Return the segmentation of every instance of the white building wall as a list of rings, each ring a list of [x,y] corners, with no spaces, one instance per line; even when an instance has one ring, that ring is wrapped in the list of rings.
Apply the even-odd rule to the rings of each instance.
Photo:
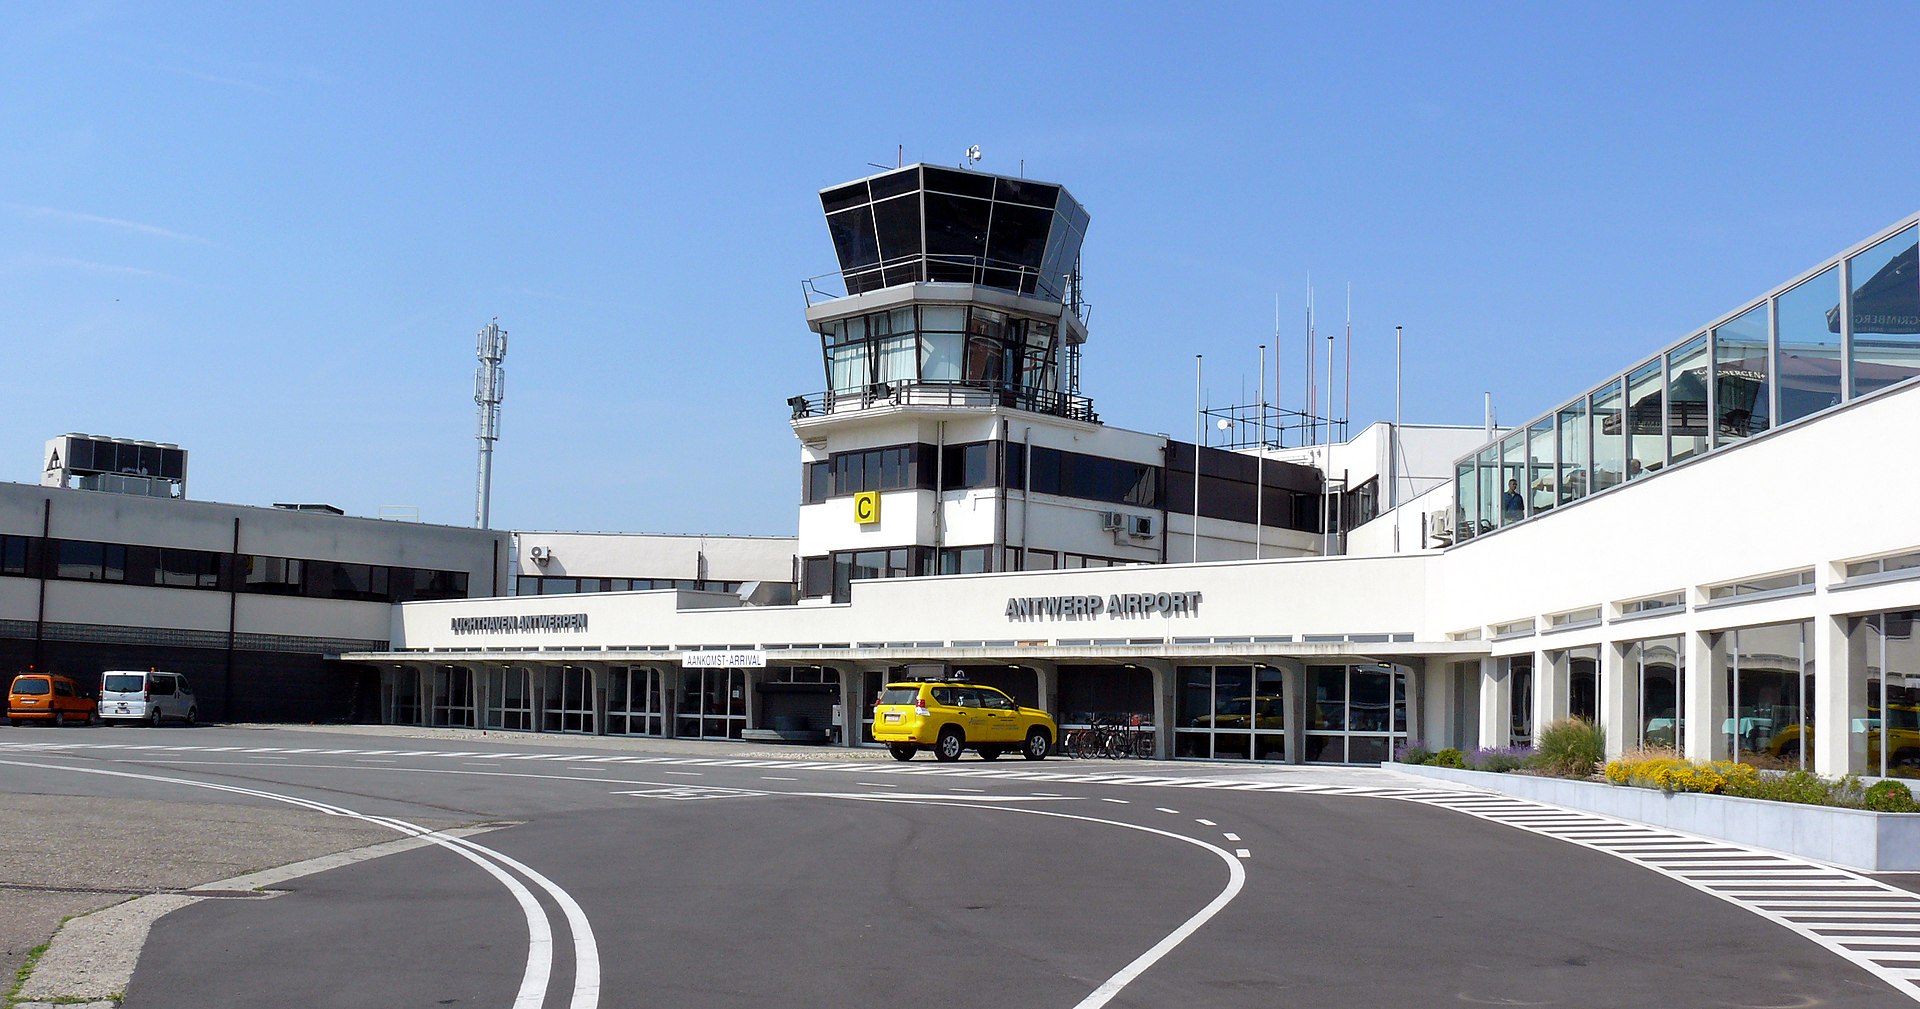
[[[542,645],[629,647],[755,646],[833,643],[844,645],[876,639],[953,642],[1013,639],[1057,640],[1095,637],[1410,634],[1421,621],[1431,557],[1255,561],[862,581],[853,584],[850,604],[689,610],[677,608],[678,592],[523,597],[517,599],[408,604],[396,609],[394,648],[538,647]],[[1012,597],[1173,592],[1202,592],[1198,615],[1018,621],[1007,618],[1006,603]],[[453,633],[453,616],[588,613],[588,631],[562,635]]]
[[[1830,416],[1780,429],[1750,443],[1713,452],[1449,550],[1432,585],[1427,636],[1685,589],[1696,604],[1705,585],[1814,566],[1822,585],[1833,579],[1836,561],[1920,546],[1920,469],[1900,462],[1896,449],[1920,424],[1920,388],[1911,388],[1835,410]],[[1728,627],[1765,622],[1767,604],[1753,603],[1727,609],[1711,622]],[[1850,593],[1825,605],[1828,610],[1864,611],[1867,597]],[[1635,621],[1630,637],[1645,637],[1644,622]],[[1804,611],[1802,603],[1779,609]]]

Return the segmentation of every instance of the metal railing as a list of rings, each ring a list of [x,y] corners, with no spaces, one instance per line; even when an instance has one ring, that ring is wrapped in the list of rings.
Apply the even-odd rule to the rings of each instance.
[[[908,283],[947,283],[970,284],[1048,298],[1068,305],[1084,326],[1089,322],[1091,308],[1081,298],[1076,273],[1069,273],[1057,284],[1033,267],[984,257],[917,253],[850,270],[837,270],[802,280],[803,296],[807,307],[857,294]]]
[[[951,381],[904,380],[872,383],[853,389],[830,390],[789,397],[788,402],[793,420],[882,406],[919,406],[941,408],[981,408],[999,406],[1093,423],[1100,422],[1089,397],[1052,390],[1026,388],[988,381]]]

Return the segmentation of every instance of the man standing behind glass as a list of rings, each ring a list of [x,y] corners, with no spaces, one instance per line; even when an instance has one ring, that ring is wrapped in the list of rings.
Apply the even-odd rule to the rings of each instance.
[[[1515,523],[1525,517],[1525,502],[1519,488],[1517,479],[1510,479],[1502,498],[1503,524]]]

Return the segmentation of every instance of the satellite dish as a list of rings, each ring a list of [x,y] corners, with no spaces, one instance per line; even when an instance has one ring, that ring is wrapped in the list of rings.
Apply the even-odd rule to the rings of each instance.
[[[1225,431],[1232,428],[1233,423],[1230,419],[1224,418],[1220,418],[1217,422],[1217,426],[1220,430]]]
[[[977,162],[982,159],[982,153],[980,145],[972,145],[965,151],[965,156],[969,164]]]

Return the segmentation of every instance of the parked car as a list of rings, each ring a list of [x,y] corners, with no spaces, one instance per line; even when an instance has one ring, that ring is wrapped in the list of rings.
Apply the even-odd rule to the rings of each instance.
[[[1043,760],[1059,735],[1055,720],[1042,710],[1017,706],[1010,697],[995,688],[951,681],[911,681],[886,684],[875,706],[874,734],[897,760],[911,760],[921,749],[931,749],[939,761],[956,761],[965,749],[973,749],[985,760],[996,759],[1005,752],[1018,748],[1028,760]]]
[[[186,676],[176,673],[153,670],[133,671],[110,670],[102,674],[102,687],[98,707],[99,717],[106,722],[144,723],[155,727],[170,719],[192,725],[198,718],[197,701]]]
[[[60,675],[30,672],[16,675],[10,684],[7,703],[7,714],[10,725],[20,725],[42,720],[57,726],[71,723],[90,724],[95,720],[96,700],[72,679]]]

